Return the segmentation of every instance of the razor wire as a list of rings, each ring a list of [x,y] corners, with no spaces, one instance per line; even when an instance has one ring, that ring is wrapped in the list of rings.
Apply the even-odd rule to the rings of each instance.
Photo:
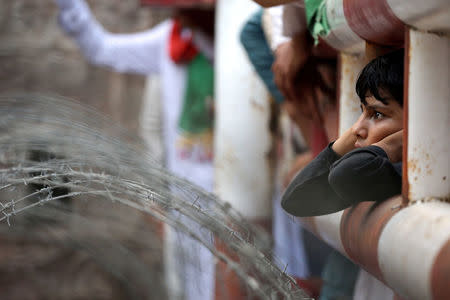
[[[69,200],[73,202],[101,202],[121,205],[144,214],[159,222],[177,228],[210,250],[216,259],[226,264],[227,268],[238,276],[241,283],[246,286],[250,298],[255,297],[262,299],[308,299],[307,295],[296,285],[294,280],[279,267],[271,251],[271,239],[264,231],[248,222],[228,204],[187,181],[172,175],[152,157],[150,152],[139,139],[118,126],[111,123],[106,117],[84,105],[68,99],[53,96],[21,94],[0,96],[0,227],[3,233],[20,226],[18,216],[37,210],[48,218],[59,218],[50,214],[56,207],[48,204]],[[207,238],[190,228],[189,222],[195,222],[211,234]],[[84,214],[63,209],[63,216],[73,215],[76,220],[83,220]],[[155,238],[154,245],[143,246],[162,249],[161,241]],[[117,263],[117,259],[102,262],[108,268]],[[114,224],[122,226],[123,219],[119,214]],[[84,247],[82,239],[76,241],[77,247]],[[226,250],[215,247],[217,243],[225,245]],[[69,238],[68,246],[75,243]],[[36,159],[32,155],[44,157]],[[111,212],[117,206],[111,206]]]

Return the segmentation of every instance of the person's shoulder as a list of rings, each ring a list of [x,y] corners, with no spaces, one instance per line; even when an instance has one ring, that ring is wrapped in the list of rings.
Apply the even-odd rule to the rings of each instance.
[[[167,19],[163,21],[148,29],[141,32],[141,34],[146,35],[153,34],[156,32],[158,32],[162,34],[168,34],[173,26],[173,19]]]

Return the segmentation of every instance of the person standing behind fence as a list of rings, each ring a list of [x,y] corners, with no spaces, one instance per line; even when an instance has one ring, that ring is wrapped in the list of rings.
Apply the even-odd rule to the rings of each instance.
[[[297,2],[286,7],[278,6],[272,7],[263,11],[259,10],[250,17],[243,27],[240,35],[240,39],[254,68],[279,106],[279,120],[276,138],[276,170],[273,200],[273,221],[274,253],[286,266],[286,272],[297,278],[300,285],[310,291],[313,296],[317,297],[320,287],[320,276],[325,262],[323,258],[329,255],[331,248],[317,239],[283,211],[280,204],[282,192],[294,175],[303,167],[312,160],[315,147],[320,138],[332,137],[335,127],[328,112],[335,105],[322,105],[325,99],[334,100],[333,88],[335,84],[333,76],[333,68],[328,67],[333,60],[315,63],[313,56],[309,54],[313,45],[306,40],[301,39],[306,36],[306,23],[302,6]],[[295,88],[293,93],[295,97],[290,98],[286,92],[281,93],[275,83],[272,67],[275,59],[274,54],[280,46],[283,50],[292,50],[293,37],[298,35],[295,41],[301,44],[300,50],[304,48],[307,53],[297,53],[301,59],[294,69],[298,68],[305,69],[302,74],[309,74],[312,78],[301,78],[297,75],[293,83]],[[315,107],[323,107],[324,121],[309,118],[305,118],[305,113],[311,105]],[[283,57],[289,53],[283,53],[280,71],[292,67],[291,62]],[[318,124],[316,131],[312,132],[310,124]],[[327,134],[321,134],[324,128],[332,128]],[[310,103],[313,98],[318,104]],[[303,62],[304,54],[308,60]],[[293,134],[298,132],[301,128],[301,134]],[[298,80],[306,80],[299,84]],[[299,139],[293,137],[304,136]]]
[[[174,17],[149,30],[131,34],[113,34],[106,31],[93,17],[87,4],[82,0],[55,0],[60,9],[59,22],[64,31],[75,40],[86,58],[93,64],[112,68],[116,71],[146,75],[159,74],[161,79],[163,135],[166,167],[174,174],[188,180],[210,192],[213,187],[213,175],[212,154],[214,73],[212,65],[214,53],[213,41],[214,37],[214,7],[212,3],[208,9],[192,7],[175,9]],[[182,295],[173,295],[173,297],[184,297],[188,299],[212,299],[214,294],[214,266],[213,257],[209,250],[182,233],[169,230],[178,252],[173,254],[198,258],[195,263],[180,262],[183,275],[175,281],[181,284]],[[208,234],[203,230],[200,234]]]

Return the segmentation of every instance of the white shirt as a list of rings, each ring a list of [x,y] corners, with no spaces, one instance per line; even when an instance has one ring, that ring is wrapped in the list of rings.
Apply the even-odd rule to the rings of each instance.
[[[60,22],[65,31],[74,38],[86,58],[93,64],[110,67],[116,71],[148,75],[154,73],[158,73],[161,79],[163,136],[167,169],[176,175],[186,179],[200,186],[208,191],[212,191],[213,183],[213,167],[211,161],[202,161],[196,157],[195,152],[190,157],[181,158],[176,148],[176,142],[179,136],[178,123],[183,103],[187,74],[186,66],[175,64],[170,58],[168,52],[168,39],[174,21],[168,20],[163,22],[152,29],[138,33],[128,34],[113,34],[108,32],[96,21],[84,1],[76,0],[56,0],[61,9]],[[195,33],[192,40],[204,55],[212,60],[214,51],[212,42],[205,36]]]
[[[307,30],[306,17],[304,5],[304,1],[302,0],[279,6],[275,6],[267,9],[270,21],[269,20],[270,26],[266,26],[265,31],[270,27],[270,45],[273,51],[277,49],[279,45],[291,39],[296,34]]]

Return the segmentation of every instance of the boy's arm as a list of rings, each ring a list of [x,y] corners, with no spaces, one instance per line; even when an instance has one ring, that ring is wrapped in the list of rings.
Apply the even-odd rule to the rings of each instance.
[[[322,215],[335,212],[350,206],[335,193],[328,182],[328,178],[331,165],[340,157],[332,150],[331,145],[326,148],[310,163],[299,173],[295,177],[289,185],[282,197],[281,205],[287,212],[296,216],[302,217]]]
[[[329,183],[332,188],[340,197],[348,200],[353,204],[365,201],[382,201],[388,198],[401,193],[401,174],[394,164],[389,159],[385,151],[381,148],[374,145],[357,149],[350,152],[334,163],[331,168],[328,179]]]
[[[108,32],[95,20],[87,4],[82,0],[55,0],[60,9],[59,20],[61,26],[67,34],[74,38],[86,58],[93,64],[110,67],[119,72],[128,72],[142,74],[147,74],[159,71],[161,52],[164,49],[163,44],[167,35],[168,26],[167,22],[161,24],[152,29],[141,33],[131,34],[112,34]]]

